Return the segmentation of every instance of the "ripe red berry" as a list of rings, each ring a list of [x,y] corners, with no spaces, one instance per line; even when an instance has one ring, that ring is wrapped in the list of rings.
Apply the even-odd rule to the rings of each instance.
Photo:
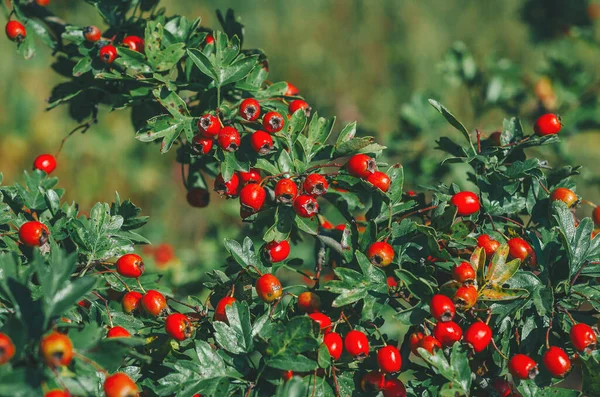
[[[555,346],[551,346],[545,353],[543,357],[543,361],[544,365],[549,372],[555,377],[561,377],[565,375],[571,368],[571,362],[568,356],[564,350]]]
[[[95,26],[88,26],[83,29],[83,34],[85,39],[90,42],[97,42],[101,37],[101,33],[100,29]]]
[[[387,373],[392,373],[400,371],[402,363],[402,359],[400,353],[396,347],[389,345],[383,347],[378,351],[377,356],[377,360],[380,370]]]
[[[509,256],[515,259],[520,259],[522,263],[530,266],[535,267],[537,263],[535,251],[533,249],[524,239],[517,237],[508,240],[507,243],[509,247]]]
[[[66,335],[54,331],[43,337],[41,341],[40,350],[46,364],[51,367],[57,367],[69,365],[73,357],[73,346],[70,338]]]
[[[122,41],[122,45],[129,48],[130,50],[135,51],[140,53],[144,53],[145,51],[145,44],[144,39],[138,36],[135,36],[131,35],[133,36],[128,36],[123,39]]]
[[[234,152],[239,148],[241,141],[239,132],[234,128],[230,126],[226,126],[221,129],[218,135],[217,141],[219,146],[224,150],[230,152]]]
[[[454,317],[456,313],[455,305],[452,300],[448,297],[441,294],[437,294],[432,297],[430,304],[430,311],[432,316],[439,322],[444,322],[451,321]]]
[[[131,337],[131,335],[128,330],[120,326],[114,326],[109,329],[107,333],[107,338],[116,338]]]
[[[282,377],[285,381],[289,381],[293,376],[294,374],[292,370],[287,370],[289,371],[282,371]],[[202,396],[197,396],[199,397],[201,397]],[[196,396],[192,396],[195,397],[197,397]]]
[[[145,268],[144,262],[140,256],[136,254],[130,253],[131,254],[126,254],[120,257],[116,263],[116,267],[117,271],[121,276],[131,278],[137,278],[141,276],[144,272]]]
[[[378,241],[380,242],[375,242],[369,246],[366,254],[370,261],[373,265],[385,267],[392,263],[394,259],[395,255],[393,248],[389,243],[382,241]]]
[[[22,243],[28,246],[34,247],[35,246],[40,246],[44,244],[48,241],[49,234],[49,230],[45,225],[40,222],[36,221],[28,221],[23,224],[19,229],[19,238]]]
[[[258,119],[260,115],[260,110],[261,110],[259,102],[253,98],[248,98],[243,100],[240,106],[239,111],[240,116],[244,119],[248,121],[254,121]]]
[[[165,321],[165,330],[168,335],[177,340],[182,341],[192,336],[193,330],[192,324],[190,320],[186,315],[179,313],[175,313],[168,316]]]
[[[139,396],[137,384],[125,373],[118,372],[114,374],[107,377],[105,381],[103,386],[106,397],[137,397]]]
[[[486,256],[491,257],[489,256],[493,255],[500,246],[501,245],[499,241],[492,239],[491,238],[488,234],[483,234],[478,237],[477,242],[477,246],[483,248],[486,254]]]
[[[377,168],[375,160],[369,156],[364,154],[356,154],[347,161],[346,167],[349,174],[354,176],[360,178],[366,179],[377,170]]]
[[[58,389],[54,389],[49,391],[44,394],[44,397],[69,397],[71,396],[69,392],[62,390]]]
[[[418,347],[422,348],[426,350],[431,354],[433,354],[435,348],[436,349],[441,349],[442,345],[440,341],[435,338],[436,337],[429,335],[427,335],[422,338]]]
[[[297,88],[293,85],[291,83],[287,82],[287,89],[285,95],[286,96],[294,96],[298,94],[299,92]]]
[[[251,168],[248,172],[242,171],[238,173],[241,185],[244,186],[251,183],[259,183],[261,180],[261,175],[259,170],[255,168]]]
[[[239,178],[237,173],[233,173],[233,174],[230,180],[226,182],[224,180],[222,174],[220,174],[215,178],[214,185],[214,190],[222,196],[233,197],[237,196],[238,192],[239,184]]]
[[[271,274],[265,274],[257,279],[255,286],[258,295],[261,300],[267,303],[271,303],[280,298],[283,292],[281,283],[278,278]]]
[[[317,214],[318,212],[318,204],[315,198],[311,196],[305,195],[300,195],[294,200],[293,207],[295,211],[300,217],[309,218]]]
[[[361,379],[360,383],[362,391],[369,392],[375,392],[380,391],[384,388],[385,382],[385,375],[380,372],[373,371],[364,375]]]
[[[112,64],[115,60],[117,58],[118,54],[116,47],[110,44],[109,44],[102,47],[99,52],[100,60],[105,63],[108,64]]]
[[[394,288],[398,286],[398,280],[393,276],[387,276],[386,279],[386,283],[389,289],[390,288]]]
[[[473,285],[463,285],[456,291],[452,301],[456,304],[454,305],[464,312],[469,309],[475,305],[477,301],[478,297],[477,290]]]
[[[465,343],[470,344],[476,354],[484,350],[490,343],[492,339],[492,331],[490,327],[483,322],[479,321],[472,324],[465,332],[464,337]]]
[[[409,339],[409,343],[411,351],[413,354],[418,355],[418,353],[417,348],[420,347],[421,340],[424,338],[424,334],[421,332],[415,332],[410,335]]]
[[[217,136],[221,130],[221,125],[219,119],[215,116],[211,114],[204,114],[197,123],[197,126],[200,133],[206,137],[213,138]]]
[[[298,188],[295,182],[290,179],[280,179],[275,186],[274,191],[276,199],[279,203],[287,204],[291,203],[297,198]]]
[[[0,332],[0,365],[4,364],[11,360],[15,353],[15,346],[12,340],[9,336],[5,334]]]
[[[532,359],[526,355],[522,354],[517,354],[509,360],[508,367],[509,371],[513,377],[521,380],[528,379],[534,379],[538,372],[537,363]]]
[[[280,262],[284,260],[289,256],[290,250],[290,245],[287,240],[283,240],[279,242],[275,241],[272,241],[266,244],[265,249],[265,253],[267,258],[271,263],[275,263]]]
[[[284,119],[279,112],[271,111],[266,113],[263,119],[263,126],[267,132],[272,133],[278,132],[282,130],[284,126]]]
[[[308,118],[309,115],[310,117],[310,108],[309,104],[305,101],[303,100],[297,99],[292,101],[289,105],[288,110],[290,114],[294,114],[295,112],[299,110],[303,110]]]
[[[592,213],[592,218],[596,226],[599,226],[600,224],[600,206],[596,206],[598,207],[595,207]]]
[[[209,205],[210,194],[207,189],[201,188],[191,188],[188,192],[186,196],[187,201],[190,206],[199,208],[203,208]]]
[[[474,192],[464,191],[454,194],[450,201],[453,206],[457,207],[457,216],[468,216],[474,214],[480,210],[480,205],[478,196]]]
[[[374,173],[370,174],[367,178],[367,182],[371,183],[375,187],[382,191],[384,193],[388,191],[391,183],[391,180],[387,174],[379,171],[375,171]]]
[[[328,183],[326,179],[323,175],[319,174],[309,174],[305,179],[303,183],[303,188],[305,193],[309,195],[315,196],[319,196],[324,195],[327,191],[328,187]]]
[[[347,352],[351,355],[355,357],[363,355],[366,356],[369,354],[369,342],[367,336],[363,332],[356,330],[351,330],[345,337],[344,342],[344,346]]]
[[[584,352],[595,349],[597,343],[597,339],[596,335],[594,331],[591,327],[586,324],[582,323],[578,323],[573,326],[570,331],[570,337],[573,345],[575,349],[581,352]]]
[[[226,313],[226,306],[232,306],[236,299],[232,297],[226,296],[219,301],[215,309],[213,320],[215,321],[219,321],[229,324],[228,319]]]
[[[299,311],[306,313],[311,313],[318,312],[321,306],[321,302],[320,297],[315,293],[310,291],[306,291],[299,294],[298,299],[298,307]]]
[[[214,40],[215,42],[213,35],[210,35],[210,34],[206,36],[205,41],[206,45],[210,45],[214,44]]]
[[[250,138],[250,143],[255,152],[262,155],[270,153],[273,149],[273,140],[271,135],[264,131],[259,130],[253,133]]]
[[[26,38],[27,34],[26,29],[24,25],[18,21],[14,20],[9,20],[5,27],[5,31],[8,38],[13,41],[20,42]]]
[[[579,199],[575,193],[572,190],[562,187],[557,188],[551,193],[550,198],[551,201],[562,201],[570,208],[576,205],[579,201]]]
[[[318,312],[315,312],[308,315],[312,320],[318,324],[321,331],[322,332],[326,334],[330,332],[331,326],[331,319],[326,315],[322,313]]]
[[[510,384],[508,382],[501,378],[497,378],[492,382],[492,386],[496,391],[500,397],[507,397],[512,394],[512,389]]]
[[[35,0],[35,2],[38,6],[45,7],[49,5],[50,4],[50,0]]]
[[[331,356],[334,360],[338,360],[341,356],[343,351],[343,342],[341,337],[338,333],[334,332],[330,332],[324,336],[323,343],[326,345]]]
[[[53,155],[49,154],[42,154],[37,157],[34,161],[33,167],[34,169],[43,171],[49,174],[56,168],[57,163],[56,159]]]
[[[264,188],[258,184],[248,184],[241,189],[239,197],[242,208],[251,213],[255,213],[259,211],[262,207],[266,199],[266,192]]]
[[[449,321],[447,322],[438,322],[434,328],[433,333],[434,337],[444,346],[451,346],[462,338],[463,332],[459,325],[453,321]]]
[[[476,272],[472,265],[468,262],[463,262],[459,265],[454,265],[452,272],[452,276],[454,280],[460,283],[472,283],[476,278]]]
[[[131,313],[136,310],[137,310],[141,301],[143,296],[140,292],[134,291],[129,291],[123,296],[122,301],[122,305],[124,313]]]
[[[562,126],[560,118],[557,115],[548,113],[541,116],[537,119],[535,123],[534,128],[535,133],[539,136],[543,136],[557,134],[561,130]]]
[[[388,379],[385,383],[382,391],[383,397],[406,397],[406,389],[403,383],[398,379],[394,378],[392,379]]]
[[[208,154],[211,150],[215,141],[211,138],[204,137],[203,135],[195,135],[192,141],[192,148],[195,153],[200,154]]]
[[[143,296],[141,302],[142,306],[147,313],[155,317],[160,315],[167,310],[167,306],[166,299],[163,294],[155,290],[149,290]]]

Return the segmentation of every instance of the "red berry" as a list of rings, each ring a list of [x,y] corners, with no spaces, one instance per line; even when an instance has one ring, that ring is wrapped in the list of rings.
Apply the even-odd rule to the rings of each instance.
[[[490,141],[493,146],[502,146],[501,138],[502,134],[502,132],[500,131],[495,131],[488,137],[489,143]]]
[[[206,45],[210,45],[214,44],[214,40],[215,42],[213,35],[210,35],[210,34],[206,36],[205,41]]]
[[[309,313],[309,317],[319,325],[321,331],[326,334],[330,332],[331,326],[331,319],[326,315],[322,313],[319,312]]]
[[[457,216],[468,216],[474,214],[480,210],[480,205],[478,196],[474,192],[464,191],[454,194],[450,201],[453,206],[457,207]]]
[[[285,94],[285,96],[294,96],[298,94],[299,92],[297,88],[295,86],[288,82],[287,85],[287,90]]]
[[[168,335],[177,340],[182,341],[192,336],[193,330],[192,324],[190,320],[186,315],[179,313],[175,313],[168,316],[165,321],[165,330]]]
[[[11,360],[15,353],[15,346],[12,340],[9,336],[5,334],[0,332],[0,365],[4,364]]]
[[[266,244],[265,249],[267,259],[272,263],[280,262],[284,260],[289,256],[290,250],[290,245],[287,240],[283,240],[279,242],[275,241],[272,241]]]
[[[233,197],[237,196],[238,192],[239,183],[239,179],[238,174],[234,172],[230,180],[225,182],[221,173],[216,178],[214,182],[214,190],[222,196]]]
[[[19,229],[19,238],[22,243],[28,246],[34,247],[35,246],[41,246],[47,242],[50,233],[48,229],[45,225],[40,222],[34,221],[28,221],[23,224]]]
[[[334,360],[338,360],[341,356],[343,351],[343,342],[341,337],[338,333],[334,332],[330,332],[324,336],[323,343],[326,345],[331,356]]]
[[[528,379],[534,379],[538,372],[537,363],[532,359],[526,355],[522,354],[517,354],[510,359],[508,365],[509,371],[513,377],[521,380]]]
[[[56,160],[54,156],[50,154],[42,154],[37,157],[34,161],[33,167],[34,169],[43,171],[49,174],[55,169],[57,164]]]
[[[463,285],[456,291],[453,300],[455,304],[459,309],[464,311],[469,309],[475,305],[477,301],[478,297],[477,289],[472,285]]]
[[[364,154],[356,154],[348,160],[346,165],[348,173],[356,177],[366,179],[377,170],[377,168],[375,160],[369,156]]]
[[[136,254],[130,253],[131,254],[126,254],[120,257],[116,263],[116,267],[117,271],[121,276],[131,278],[137,278],[141,276],[144,272],[145,268],[144,262],[140,256]]]
[[[219,120],[216,116],[209,114],[204,114],[197,123],[197,126],[200,133],[206,137],[210,138],[213,137],[213,138],[217,136],[221,130],[221,125]]]
[[[140,53],[144,53],[145,51],[145,45],[144,41],[145,40],[140,37],[136,36],[126,36],[122,41],[122,45],[129,48],[130,50],[135,51]]]
[[[527,264],[533,267],[537,264],[535,251],[533,249],[524,239],[517,237],[508,240],[507,243],[509,247],[509,256],[515,259],[520,259],[523,264]]]
[[[239,174],[240,182],[242,186],[244,186],[251,183],[258,183],[261,181],[261,177],[260,172],[259,170],[255,168],[251,168],[248,172],[240,171]]]
[[[278,132],[282,130],[284,126],[284,119],[279,112],[269,111],[271,112],[266,113],[263,119],[263,126],[267,132],[272,133]]]
[[[296,213],[301,217],[306,218],[310,218],[318,213],[318,204],[315,198],[311,196],[305,195],[300,195],[294,200],[293,207]]]
[[[395,255],[393,248],[389,243],[382,241],[376,242],[370,245],[367,251],[367,256],[373,265],[385,267],[392,263],[394,259]]]
[[[600,224],[600,206],[596,206],[598,207],[595,207],[592,213],[592,218],[596,226],[599,226]]]
[[[375,187],[385,193],[388,191],[391,183],[391,180],[387,174],[379,171],[375,171],[374,173],[370,174],[367,178],[367,182],[371,183]]]
[[[101,37],[101,33],[100,29],[95,26],[88,26],[83,29],[83,34],[85,39],[90,42],[97,42]]]
[[[463,262],[459,265],[454,265],[452,272],[452,276],[454,280],[460,283],[472,283],[476,278],[476,272],[472,265],[468,262]]]
[[[279,299],[283,292],[281,283],[278,278],[271,274],[265,274],[258,278],[255,285],[255,287],[258,295],[261,300],[267,303],[271,303]]]
[[[230,152],[234,152],[239,148],[241,141],[239,132],[234,128],[230,126],[226,126],[221,129],[218,135],[217,141],[219,146],[224,150]]]
[[[433,333],[434,337],[444,346],[451,346],[462,338],[463,332],[459,325],[453,321],[449,321],[447,322],[438,322],[434,328]]]
[[[419,348],[422,348],[426,350],[431,354],[433,354],[435,348],[436,349],[441,349],[442,345],[440,341],[433,336],[429,335],[425,335],[420,341]]]
[[[280,179],[275,186],[274,191],[276,199],[279,203],[287,204],[291,203],[297,198],[298,188],[295,182],[290,179]]]
[[[253,133],[250,138],[250,142],[252,147],[257,153],[262,155],[270,153],[273,149],[273,140],[270,134],[264,131],[259,130]]]
[[[377,355],[377,359],[380,370],[387,373],[392,373],[400,371],[402,363],[402,359],[400,353],[396,347],[389,345],[383,347],[378,351]]]
[[[251,213],[255,213],[259,211],[262,207],[266,199],[266,192],[264,188],[258,184],[248,184],[242,188],[239,195],[242,208],[246,210]]]
[[[26,38],[27,34],[26,29],[24,25],[18,21],[14,20],[11,20],[6,23],[5,31],[8,38],[13,41],[20,42]]]
[[[570,208],[576,205],[579,201],[579,199],[575,193],[571,190],[563,187],[559,187],[552,192],[550,196],[550,201],[562,201]]]
[[[415,332],[410,335],[409,342],[410,348],[412,353],[416,355],[418,355],[418,353],[417,348],[420,347],[421,340],[424,338],[424,334],[421,332]]]
[[[69,397],[71,396],[69,392],[67,391],[62,390],[58,389],[54,389],[49,391],[44,394],[44,397]]]
[[[138,308],[143,296],[140,292],[134,291],[129,291],[123,296],[122,301],[122,305],[124,313],[130,313],[134,311]]]
[[[46,364],[51,367],[57,367],[69,365],[73,357],[73,346],[70,338],[66,335],[54,331],[42,338],[40,346],[40,350]]]
[[[395,379],[390,379],[386,380],[382,392],[384,397],[406,397],[406,390],[404,385],[399,379],[393,378]]]
[[[327,191],[328,187],[328,183],[326,179],[323,175],[317,174],[309,174],[305,179],[303,183],[303,188],[305,193],[309,195],[315,196],[319,196],[324,195]]]
[[[114,326],[109,329],[107,333],[107,338],[116,338],[131,337],[130,333],[124,328],[120,326]]]
[[[310,108],[309,104],[305,101],[303,100],[297,99],[292,101],[289,105],[288,110],[290,114],[294,114],[295,112],[299,110],[303,110],[308,118],[309,115],[310,117]]]
[[[228,306],[232,306],[235,301],[236,303],[236,298],[226,296],[219,301],[215,309],[215,311],[213,319],[215,321],[219,321],[229,324],[228,319],[226,313],[226,307]]]
[[[248,121],[254,121],[258,119],[260,115],[260,110],[261,110],[259,102],[255,99],[251,98],[246,98],[248,99],[243,100],[240,106],[239,110],[240,116],[244,119]]]
[[[384,388],[385,384],[385,377],[383,373],[374,371],[368,373],[363,376],[360,382],[362,390],[366,392],[375,392],[380,391]]]
[[[512,389],[510,384],[508,382],[501,378],[497,378],[492,382],[492,386],[496,391],[500,397],[507,397],[512,393]]]
[[[137,397],[139,396],[137,384],[125,373],[118,372],[114,374],[107,377],[105,381],[103,386],[106,397]]]
[[[592,350],[596,347],[597,339],[596,335],[591,327],[586,324],[582,323],[578,323],[573,326],[570,331],[570,337],[573,345],[575,349],[581,352]]]
[[[490,343],[492,339],[492,331],[490,327],[483,322],[479,321],[472,324],[466,331],[464,335],[464,341],[471,346],[476,354],[484,350]]]
[[[552,346],[546,352],[543,357],[543,361],[544,365],[549,372],[555,377],[561,377],[565,375],[571,368],[571,362],[568,356],[564,350],[556,346]]]
[[[118,54],[116,47],[110,44],[109,44],[102,47],[99,52],[100,60],[105,63],[108,64],[112,64],[116,58],[117,58]]]
[[[539,136],[543,136],[556,134],[560,131],[562,126],[560,118],[557,115],[548,113],[541,116],[537,119],[535,123],[534,128],[535,133]]]
[[[203,208],[209,205],[210,194],[207,189],[201,188],[191,188],[188,192],[186,196],[187,201],[190,206],[199,208]]]
[[[344,346],[347,352],[351,355],[356,357],[362,355],[367,356],[369,353],[369,342],[367,336],[363,332],[356,330],[351,330],[345,337],[344,342]]]
[[[496,251],[500,246],[501,245],[499,241],[492,239],[491,238],[488,234],[483,234],[478,237],[477,242],[477,246],[483,248],[487,256],[489,257],[495,253]]]
[[[394,288],[398,286],[398,281],[395,277],[391,276],[387,276],[386,281],[388,288]]]
[[[307,313],[311,313],[318,312],[321,306],[321,302],[320,297],[315,293],[310,291],[306,291],[301,293],[298,297],[298,309],[302,312]]]
[[[38,6],[45,7],[49,5],[50,4],[50,0],[35,0],[35,2]]]
[[[444,322],[451,321],[454,317],[456,313],[455,305],[452,300],[448,297],[441,294],[437,294],[432,297],[430,304],[430,310],[431,314],[436,320],[440,322]]]
[[[141,302],[142,306],[147,313],[155,317],[160,315],[167,310],[167,306],[166,299],[163,294],[155,290],[148,290],[142,298]]]
[[[196,153],[201,154],[208,154],[211,150],[215,141],[211,138],[204,137],[203,135],[195,135],[192,141],[192,148]]]
[[[282,371],[282,377],[285,381],[289,381],[293,376],[294,374],[292,370],[287,370],[289,371]]]

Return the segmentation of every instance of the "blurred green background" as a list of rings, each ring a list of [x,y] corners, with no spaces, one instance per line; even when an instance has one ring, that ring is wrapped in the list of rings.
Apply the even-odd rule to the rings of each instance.
[[[490,55],[509,59],[520,66],[528,89],[533,92],[533,83],[540,78],[540,63],[548,51],[562,51],[581,61],[584,69],[593,74],[599,70],[600,50],[579,40],[560,38],[549,43],[533,40],[531,30],[521,17],[525,2],[516,0],[469,1],[465,0],[429,0],[411,1],[389,0],[333,0],[275,1],[221,0],[217,1],[168,0],[162,2],[169,15],[201,16],[203,26],[219,28],[215,10],[233,8],[246,26],[245,48],[262,48],[269,58],[271,81],[291,81],[322,116],[338,116],[338,128],[348,121],[358,120],[363,133],[372,134],[392,149],[393,160],[407,165],[406,188],[417,188],[417,184],[434,183],[437,177],[465,185],[464,170],[458,167],[443,175],[433,173],[433,164],[442,159],[434,149],[437,137],[454,133],[444,124],[433,123],[415,133],[401,121],[415,92],[429,91],[471,129],[480,128],[486,135],[502,127],[503,112],[494,110],[483,115],[475,115],[466,89],[449,84],[440,72],[439,63],[453,43],[458,40],[467,44],[478,62],[485,62]],[[109,113],[102,108],[98,122],[83,136],[76,134],[65,145],[55,174],[67,190],[66,200],[77,200],[85,212],[97,201],[112,201],[117,190],[123,198],[130,198],[152,218],[144,232],[155,244],[165,242],[174,245],[181,266],[189,267],[199,274],[202,269],[218,267],[222,262],[224,248],[215,242],[224,237],[236,237],[237,227],[223,228],[218,225],[239,223],[237,203],[226,202],[213,193],[209,209],[194,209],[187,205],[175,154],[160,155],[158,146],[136,142],[127,111]],[[41,45],[34,59],[26,61],[17,55],[13,43],[0,39],[0,48],[5,59],[0,65],[3,82],[0,88],[0,128],[3,134],[0,149],[0,169],[7,184],[19,179],[22,169],[28,169],[39,153],[56,153],[62,138],[77,125],[62,107],[45,113],[45,100],[61,78],[50,69],[51,53]],[[597,131],[590,129],[565,138],[561,160],[573,159],[584,168],[578,193],[590,201],[600,201],[596,164],[599,143]],[[89,4],[77,0],[52,0],[51,10],[73,24],[105,26]],[[525,133],[531,133],[530,120],[524,119]],[[557,162],[556,151],[544,153]],[[442,122],[441,116],[433,112],[433,117]],[[546,1],[547,8],[556,1]]]

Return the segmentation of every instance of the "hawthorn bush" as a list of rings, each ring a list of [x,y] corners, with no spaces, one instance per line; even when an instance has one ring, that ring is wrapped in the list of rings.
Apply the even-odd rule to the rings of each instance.
[[[148,221],[130,201],[94,205],[87,216],[74,204],[60,203],[64,192],[49,175],[59,165],[53,155],[42,155],[35,160],[33,173],[24,173],[25,183],[0,187],[2,202],[0,221],[0,395],[23,396],[342,396],[509,396],[598,396],[600,355],[596,349],[600,303],[600,241],[594,234],[594,223],[600,224],[600,209],[594,208],[591,218],[577,219],[573,209],[581,202],[572,179],[578,167],[552,167],[545,161],[528,156],[528,148],[557,143],[562,124],[556,115],[548,112],[526,127],[515,117],[505,119],[497,132],[484,139],[479,131],[471,132],[435,99],[428,102],[463,136],[460,142],[442,136],[437,144],[448,155],[443,163],[470,166],[469,179],[478,190],[462,192],[455,184],[428,186],[428,193],[403,192],[403,166],[382,162],[383,147],[369,137],[357,137],[354,122],[333,133],[335,119],[320,117],[289,82],[268,82],[268,62],[262,51],[242,49],[243,28],[231,11],[219,16],[223,31],[209,30],[181,16],[168,17],[155,1],[88,0],[106,20],[107,29],[66,24],[47,10],[48,1],[13,1],[7,35],[26,58],[34,54],[35,36],[56,51],[55,69],[69,79],[54,89],[49,107],[68,103],[72,117],[85,123],[71,132],[87,131],[97,118],[100,104],[115,109],[131,108],[138,141],[159,143],[162,154],[176,148],[191,206],[207,208],[209,187],[227,198],[240,198],[240,215],[249,225],[249,236],[223,241],[230,258],[222,268],[207,274],[208,299],[180,296],[166,287],[159,275],[145,273],[144,259],[132,252],[135,245],[149,242],[136,231]],[[395,340],[380,330],[392,319],[412,327],[402,340]],[[314,242],[314,258],[308,263],[292,255],[292,247],[305,239]],[[309,286],[282,285],[277,271],[296,272],[306,277]],[[346,222],[335,226],[322,214],[335,212]]]

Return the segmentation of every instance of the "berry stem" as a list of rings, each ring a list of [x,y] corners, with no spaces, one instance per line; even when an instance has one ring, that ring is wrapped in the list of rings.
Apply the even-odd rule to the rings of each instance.
[[[407,218],[414,215],[423,213],[434,209],[438,207],[438,205],[434,205],[410,212],[394,220],[397,222],[399,222],[406,218]]]
[[[193,310],[197,313],[201,313],[201,309],[197,306],[190,305],[170,296],[166,296],[166,300],[170,300],[176,303],[189,308]]]
[[[547,329],[546,334],[545,340],[546,348],[549,349],[550,347],[549,339],[551,330],[553,325],[553,318],[554,314],[552,311],[550,318],[549,325]]]
[[[104,302],[107,314],[109,321],[110,326],[112,329],[113,325],[112,316],[108,305],[108,301],[98,293],[95,291],[91,292],[98,297],[98,298]]]
[[[493,338],[492,337],[491,342],[494,348],[497,352],[504,360],[508,360],[508,359],[497,346]]]
[[[332,375],[334,383],[335,389],[336,397],[341,397],[341,393],[336,373],[337,369],[335,366],[332,366]]]

